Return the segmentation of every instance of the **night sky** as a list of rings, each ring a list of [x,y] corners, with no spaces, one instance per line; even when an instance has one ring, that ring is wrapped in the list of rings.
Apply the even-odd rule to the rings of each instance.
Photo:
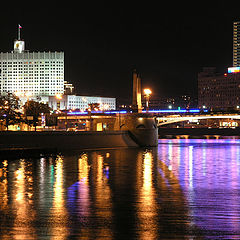
[[[79,1],[48,1],[52,4],[45,2],[31,2],[18,5],[14,5],[1,9],[0,22],[1,31],[0,46],[0,51],[7,52],[13,50],[13,41],[17,36],[17,27],[20,23],[22,27],[22,37],[25,41],[26,49],[33,51],[65,51],[65,79],[74,84],[76,93],[80,95],[92,95],[117,97],[119,104],[131,98],[132,89],[132,73],[135,68],[141,74],[143,87],[151,88],[155,97],[168,97],[185,94],[196,95],[197,85],[197,73],[205,66],[216,66],[220,72],[226,71],[227,67],[232,65],[232,22],[240,19],[240,9],[237,1],[212,1],[170,1],[164,4],[160,1],[140,1],[135,4],[122,1],[114,1],[110,2],[102,1],[88,1],[86,5]]]

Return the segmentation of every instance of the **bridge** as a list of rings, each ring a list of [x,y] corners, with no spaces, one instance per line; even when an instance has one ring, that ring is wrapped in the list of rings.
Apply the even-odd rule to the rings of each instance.
[[[185,121],[193,122],[197,120],[217,119],[225,119],[240,120],[240,115],[238,114],[200,114],[198,115],[171,115],[158,117],[156,118],[158,127],[159,126],[162,126]]]
[[[106,131],[104,130],[122,131],[127,130],[127,127],[131,122],[135,129],[141,130],[150,127],[144,123],[145,119],[151,119],[156,120],[154,124],[155,128],[158,127],[159,137],[174,136],[211,136],[215,137],[224,136],[240,136],[240,128],[232,128],[240,125],[240,115],[234,113],[222,114],[216,114],[205,112],[195,111],[190,112],[189,110],[185,111],[184,110],[171,112],[167,110],[165,111],[155,111],[151,110],[147,112],[145,110],[141,113],[133,113],[125,111],[94,112],[88,113],[76,112],[69,112],[59,116],[58,119],[58,123],[57,130],[70,129],[76,131]],[[173,124],[183,122],[189,122],[193,122],[194,125],[181,126],[181,124],[175,127],[170,127],[170,124]],[[199,124],[194,124],[194,122],[202,120],[215,120],[217,121],[203,122]],[[220,121],[228,123],[226,126],[222,125]]]
[[[202,112],[198,109],[194,109],[190,110],[180,109],[182,110],[151,110],[147,112],[142,110],[142,113],[133,113],[125,111],[119,111],[97,112],[91,112],[90,116],[89,113],[85,112],[84,113],[80,112],[70,112],[66,115],[58,118],[64,120],[66,119],[71,120],[88,120],[89,118],[97,120],[98,118],[98,122],[104,121],[109,123],[116,120],[116,119],[122,123],[126,117],[133,114],[139,117],[139,118],[144,117],[153,117],[156,119],[158,127],[165,126],[176,123],[184,122],[188,121],[189,122],[194,122],[202,120],[219,119],[228,121],[233,120],[240,120],[240,115],[236,113],[219,114],[215,114],[206,112]]]

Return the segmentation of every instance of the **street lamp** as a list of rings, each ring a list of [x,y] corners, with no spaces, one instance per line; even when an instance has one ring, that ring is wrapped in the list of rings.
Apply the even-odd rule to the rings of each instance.
[[[150,111],[149,110],[149,102],[150,96],[152,93],[153,92],[149,89],[144,89],[144,92],[146,100],[146,112]]]

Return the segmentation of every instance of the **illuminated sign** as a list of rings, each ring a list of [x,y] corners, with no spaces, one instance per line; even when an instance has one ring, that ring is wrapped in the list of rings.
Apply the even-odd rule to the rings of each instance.
[[[240,67],[232,67],[228,68],[228,73],[239,73],[240,71]]]

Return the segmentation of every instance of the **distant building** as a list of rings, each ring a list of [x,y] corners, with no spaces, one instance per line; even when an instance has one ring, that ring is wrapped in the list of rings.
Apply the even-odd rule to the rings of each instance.
[[[77,109],[81,111],[85,111],[89,106],[89,104],[97,103],[99,104],[99,108],[103,110],[115,110],[116,108],[116,98],[102,97],[94,97],[84,96],[68,95],[64,95],[58,98],[54,96],[49,97],[49,106],[54,110],[63,110],[70,109],[74,110]]]
[[[239,108],[240,104],[240,73],[233,71],[232,72],[233,68],[229,68],[229,73],[220,74],[216,72],[216,68],[204,68],[203,71],[198,74],[198,104],[200,108],[220,109],[222,110]]]
[[[233,25],[233,66],[235,67],[240,66],[240,22],[234,22]]]
[[[74,93],[74,88],[73,84],[70,83],[66,81],[64,81],[64,94],[69,95],[70,95]]]

